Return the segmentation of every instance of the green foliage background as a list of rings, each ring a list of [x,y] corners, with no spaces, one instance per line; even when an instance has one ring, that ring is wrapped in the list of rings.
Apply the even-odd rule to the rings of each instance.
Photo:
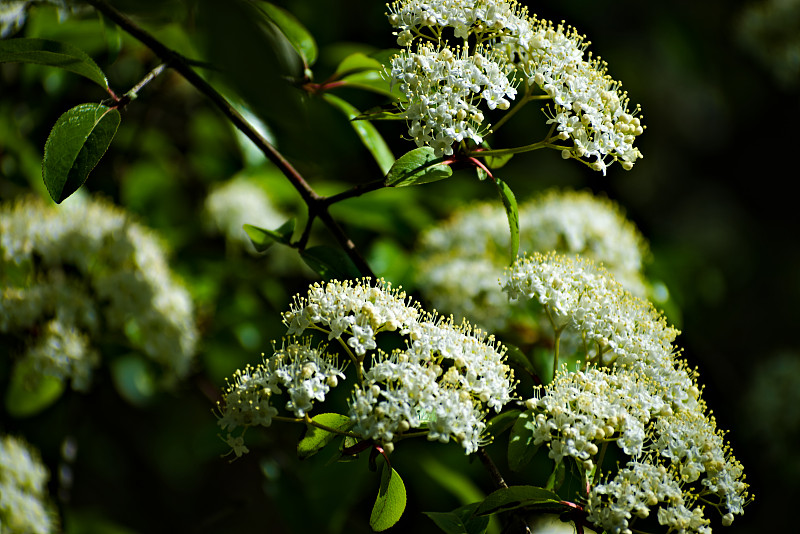
[[[203,339],[194,375],[176,390],[133,403],[120,397],[108,367],[100,372],[89,395],[69,392],[58,404],[36,416],[19,420],[2,411],[0,430],[24,434],[40,448],[53,476],[52,487],[69,533],[118,532],[364,532],[380,478],[361,458],[358,464],[326,464],[323,456],[300,462],[293,454],[301,429],[276,423],[269,431],[249,434],[251,453],[229,465],[211,410],[225,376],[259,357],[284,330],[278,317],[293,293],[303,290],[314,275],[301,269],[280,277],[268,268],[275,250],[255,259],[205,230],[201,204],[211,187],[241,173],[257,177],[285,210],[304,216],[300,199],[276,169],[256,158],[208,101],[174,72],[165,71],[126,108],[118,135],[84,187],[89,194],[109,196],[162,234],[171,246],[174,269],[185,278],[197,302]],[[605,178],[548,150],[516,157],[500,173],[519,199],[550,186],[590,188],[619,201],[650,241],[654,259],[649,268],[671,290],[666,313],[683,332],[678,341],[691,364],[699,368],[709,402],[747,472],[756,500],[733,528],[738,532],[759,532],[784,523],[799,458],[771,456],[764,447],[770,436],[755,435],[743,398],[754,372],[782,350],[800,355],[797,339],[800,259],[796,199],[789,189],[797,175],[790,157],[800,138],[795,121],[800,115],[798,93],[778,86],[738,43],[734,28],[742,6],[727,1],[642,3],[572,1],[530,3],[531,12],[577,26],[643,110],[647,130],[638,145],[645,156],[629,173],[614,165]],[[302,96],[279,79],[280,55],[242,12],[220,1],[118,1],[113,3],[185,56],[230,64],[236,74],[226,81],[229,96],[238,91],[268,124],[280,150],[322,195],[381,177],[380,169],[355,137],[344,115],[319,98]],[[380,275],[414,290],[408,259],[418,232],[471,199],[497,199],[492,185],[463,170],[447,180],[412,188],[380,190],[336,205],[332,211]],[[42,150],[50,129],[62,112],[85,101],[98,102],[108,96],[87,80],[68,72],[34,65],[4,64],[0,66],[0,199],[7,200],[34,190],[46,196],[41,179]],[[469,463],[457,447],[403,442],[393,456],[393,466],[406,480],[410,504],[396,531],[436,532],[435,525],[420,511],[445,511],[477,499],[492,486],[480,463]],[[395,47],[381,2],[366,0],[295,0],[280,2],[308,28],[321,47],[313,78],[323,81],[349,52]],[[135,85],[158,62],[144,46],[91,16],[59,22],[54,9],[36,8],[21,35],[69,41],[94,57],[119,93]],[[502,131],[503,140],[540,139],[545,121],[535,109],[526,109]],[[401,139],[402,123],[380,122],[376,124],[397,157],[414,146]],[[345,88],[335,92],[363,110],[386,101],[378,95]],[[74,461],[65,461],[59,447],[67,436],[78,446]],[[6,385],[10,347],[1,347],[0,377]],[[312,241],[331,242],[321,225]],[[59,481],[58,469],[68,469],[72,478]]]

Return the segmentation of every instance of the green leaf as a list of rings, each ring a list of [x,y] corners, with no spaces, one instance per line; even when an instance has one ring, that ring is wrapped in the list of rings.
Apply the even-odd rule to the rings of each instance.
[[[330,93],[326,93],[322,95],[326,101],[341,111],[349,120],[351,125],[359,137],[362,143],[370,152],[380,168],[383,175],[387,174],[391,168],[395,160],[394,156],[383,138],[376,128],[370,122],[359,120],[355,120],[360,114],[359,110],[344,100]]]
[[[37,414],[51,405],[60,398],[65,388],[62,380],[53,376],[43,375],[36,367],[36,363],[31,359],[24,359],[17,362],[13,369],[5,398],[6,410],[12,417],[27,417]]]
[[[532,486],[512,486],[494,491],[480,504],[474,512],[475,516],[494,514],[524,507],[529,508],[558,509],[567,507],[561,504],[561,500],[558,495],[544,488]]]
[[[399,84],[391,84],[389,79],[386,78],[382,71],[376,70],[366,70],[353,73],[343,77],[340,81],[344,85],[377,93],[389,97],[393,99],[402,101],[406,100],[405,95],[400,91]]]
[[[298,444],[297,451],[299,459],[306,459],[314,455],[331,442],[339,434],[321,429],[311,425],[307,425],[306,431],[303,437]],[[338,430],[343,432],[348,430],[353,426],[354,422],[347,416],[335,413],[323,413],[312,418],[312,421],[333,429]]]
[[[564,461],[559,461],[555,466],[548,479],[546,483],[546,489],[553,491],[557,491],[563,484],[566,474],[566,467]]]
[[[408,152],[396,160],[386,176],[385,185],[393,187],[402,187],[433,182],[447,178],[452,175],[452,168],[446,162],[445,158],[435,156],[434,149],[426,146],[417,148]]]
[[[514,365],[534,376],[540,376],[537,369],[532,362],[530,358],[528,358],[522,350],[516,346],[505,342],[504,345],[507,349],[506,355],[508,360]]]
[[[510,229],[510,264],[514,262],[518,254],[520,241],[519,230],[519,217],[517,201],[510,187],[503,181],[495,177],[495,183],[506,211]]]
[[[52,40],[29,38],[16,38],[14,39],[0,40],[0,63],[7,62],[17,62],[39,64],[61,68],[81,75],[93,81],[105,89],[108,89],[108,83],[105,75],[95,62],[84,52],[78,48],[67,43]]]
[[[514,155],[513,153],[504,155],[496,156],[488,156],[484,158],[485,163],[488,168],[493,169],[498,169],[504,166]],[[475,154],[477,157],[481,157],[479,152]]]
[[[302,59],[305,67],[307,68],[313,65],[317,59],[318,55],[318,49],[315,41],[308,30],[290,13],[284,9],[268,2],[262,2],[260,6],[270,20],[285,36]]]
[[[533,444],[534,439],[532,430],[529,424],[533,420],[533,415],[531,411],[525,411],[519,415],[512,428],[509,438],[508,454],[507,456],[509,467],[512,471],[518,471],[528,464],[539,448]]]
[[[404,111],[400,110],[396,104],[392,103],[393,104],[388,104],[371,108],[363,112],[353,119],[356,120],[368,120],[372,121],[379,120],[405,120],[406,116]]]
[[[357,267],[342,249],[325,246],[316,246],[307,249],[301,252],[301,256],[307,265],[324,279],[339,279],[339,280],[360,278],[361,274]]]
[[[376,501],[373,507],[369,523],[372,529],[377,532],[383,531],[396,524],[402,515],[406,505],[406,490],[403,482],[398,473],[385,462],[382,472],[380,487]]]
[[[290,244],[295,225],[295,220],[293,217],[276,230],[265,229],[249,224],[244,224],[243,229],[247,234],[255,248],[259,252],[263,252],[270,248],[275,243]]]
[[[473,516],[480,503],[471,503],[460,507],[450,512],[422,512],[434,521],[439,528],[447,534],[482,534],[486,531],[489,521],[489,516]]]
[[[512,427],[522,412],[521,410],[514,409],[501,413],[488,420],[486,424],[485,432],[489,434],[494,438],[498,437],[502,433]]]
[[[46,141],[42,169],[44,182],[51,197],[56,203],[60,203],[78,189],[85,181],[111,143],[121,120],[120,114],[117,110],[98,104],[89,103],[76,106],[59,117]]]
[[[361,52],[356,52],[344,58],[336,68],[335,75],[338,78],[350,74],[371,70],[376,71],[380,71],[383,67],[380,61]]]

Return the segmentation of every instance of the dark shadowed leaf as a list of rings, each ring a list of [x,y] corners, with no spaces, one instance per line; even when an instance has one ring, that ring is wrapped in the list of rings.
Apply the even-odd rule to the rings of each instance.
[[[315,62],[318,56],[318,49],[315,41],[306,28],[290,13],[284,9],[268,2],[261,2],[259,5],[266,14],[269,19],[286,37],[303,61],[306,68],[312,66]]]
[[[44,182],[52,199],[57,203],[61,203],[82,185],[108,148],[118,128],[121,119],[119,111],[100,104],[81,104],[64,113],[56,122],[46,142],[42,170]]]
[[[326,92],[323,96],[325,100],[345,114],[363,144],[370,152],[384,175],[388,173],[394,163],[395,159],[386,142],[376,128],[370,122],[359,120],[353,120],[361,114],[356,108],[344,100],[336,96]]]
[[[295,226],[295,218],[289,220],[276,230],[271,230],[258,227],[248,224],[244,224],[243,228],[250,239],[256,251],[263,252],[270,248],[275,242],[289,245]]]
[[[78,48],[67,43],[52,40],[28,38],[18,38],[14,39],[0,40],[0,63],[7,62],[15,62],[39,64],[61,68],[81,75],[93,81],[105,89],[108,89],[108,83],[105,75],[95,62],[84,52]]]
[[[487,515],[522,508],[538,508],[551,509],[566,508],[565,505],[560,504],[561,500],[558,495],[546,489],[533,486],[513,486],[497,490],[490,494],[477,508],[473,514],[477,515]]]
[[[301,255],[306,264],[324,279],[337,279],[341,280],[361,278],[361,274],[357,267],[342,249],[325,246],[315,246],[302,251]]]
[[[533,444],[534,439],[532,430],[529,425],[533,416],[531,411],[526,411],[521,413],[513,424],[509,438],[508,453],[507,457],[510,470],[518,471],[528,464],[537,451],[539,447]]]
[[[473,516],[480,503],[471,503],[460,507],[450,512],[424,512],[428,517],[434,521],[439,528],[447,534],[482,534],[486,531],[489,521],[489,516]]]

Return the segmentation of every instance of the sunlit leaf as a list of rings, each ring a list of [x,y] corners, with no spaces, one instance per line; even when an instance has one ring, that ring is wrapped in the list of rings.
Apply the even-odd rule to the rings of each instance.
[[[565,479],[566,473],[566,467],[564,461],[559,461],[555,466],[548,479],[546,483],[546,489],[553,491],[557,491],[563,484]]]
[[[453,170],[444,158],[436,156],[432,147],[420,147],[406,153],[395,161],[387,175],[385,182],[386,186],[400,187],[423,184],[437,181],[451,177]]]
[[[106,151],[116,132],[121,120],[120,113],[115,109],[99,104],[90,103],[77,106],[64,113],[56,122],[46,142],[42,170],[44,182],[51,197],[56,203],[60,203],[78,189],[85,181]]]
[[[81,75],[93,81],[105,89],[108,89],[108,83],[105,75],[95,62],[84,52],[78,48],[67,43],[45,39],[27,38],[17,38],[13,39],[0,40],[0,63],[9,62],[34,63],[61,68]]]
[[[298,444],[297,451],[299,458],[304,459],[311,457],[331,442],[339,434],[321,429],[312,425],[307,425],[306,431],[303,437]],[[353,426],[354,422],[347,416],[335,413],[323,413],[313,417],[312,421],[333,429],[341,431],[349,430]]]
[[[376,501],[373,507],[370,519],[370,525],[373,530],[377,532],[383,531],[393,526],[401,517],[406,505],[406,490],[403,482],[398,473],[386,463],[382,470],[380,487]]]
[[[393,165],[395,160],[394,156],[383,138],[374,125],[367,121],[359,120],[353,120],[361,114],[356,108],[344,100],[330,93],[326,93],[322,95],[325,100],[345,114],[362,143],[370,152],[380,168],[383,175],[387,174]]]
[[[51,405],[60,398],[65,388],[62,380],[54,376],[42,375],[40,371],[35,368],[36,364],[32,359],[23,359],[14,366],[6,394],[5,403],[8,414],[14,417],[27,417],[37,414]]]
[[[510,264],[514,262],[518,254],[520,242],[519,229],[519,215],[517,201],[510,187],[503,181],[495,177],[495,182],[507,215],[510,231]]]
[[[382,69],[383,67],[380,61],[361,52],[356,52],[351,54],[341,61],[337,67],[335,74],[336,77],[340,77],[358,72],[370,70],[378,71]]]

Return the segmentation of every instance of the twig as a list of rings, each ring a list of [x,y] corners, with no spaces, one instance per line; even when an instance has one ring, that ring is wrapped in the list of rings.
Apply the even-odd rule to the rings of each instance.
[[[488,471],[497,489],[507,489],[508,486],[501,474],[496,465],[483,447],[479,447],[477,451],[478,456]]]
[[[216,107],[265,154],[268,159],[279,168],[298,192],[309,209],[309,220],[316,216],[324,223],[363,275],[374,276],[370,268],[353,243],[338,224],[327,211],[328,203],[324,203],[324,198],[317,194],[285,157],[279,152],[251,125],[244,118],[226,99],[192,68],[192,62],[177,52],[169,48],[122,13],[103,0],[84,0],[90,5],[113,21],[125,31],[148,47],[165,63],[180,74],[192,85],[211,100]]]

